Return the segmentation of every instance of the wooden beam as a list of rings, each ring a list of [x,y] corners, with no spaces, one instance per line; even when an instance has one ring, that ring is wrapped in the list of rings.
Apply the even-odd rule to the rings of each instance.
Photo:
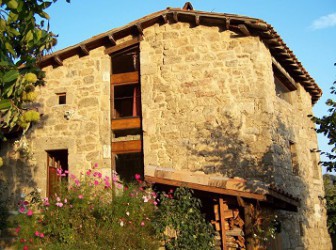
[[[199,15],[195,15],[195,25],[198,26],[200,25],[200,16]]]
[[[296,83],[295,81],[282,66],[273,56],[272,58],[272,62],[274,70],[275,75],[284,83],[289,90],[293,90],[292,91],[297,89],[296,87]]]
[[[139,73],[138,71],[134,71],[134,72],[123,73],[117,74],[112,74],[111,77],[111,84],[115,85],[124,84],[129,84],[138,83],[139,81]]]
[[[63,66],[63,64],[62,60],[59,56],[55,56],[54,59],[55,63],[56,61],[57,66]]]
[[[81,49],[82,54],[87,55],[89,55],[89,50],[87,48],[85,44],[81,44],[80,47],[80,51]]]
[[[272,198],[273,197],[290,204],[296,207],[298,207],[300,204],[300,202],[290,198],[275,191],[269,189],[268,192],[268,196],[269,194]]]
[[[132,153],[141,152],[142,150],[142,144],[141,140],[131,140],[133,141],[128,141],[112,142],[112,153],[117,154],[121,154]]]
[[[221,234],[222,250],[226,250],[227,249],[226,238],[225,220],[224,214],[225,212],[225,206],[223,198],[220,198],[219,201],[220,217],[221,230]]]
[[[168,15],[164,14],[162,15],[161,16],[163,20],[165,24],[166,23],[168,22],[167,16]]]
[[[143,30],[140,23],[137,23],[135,26],[140,36],[141,35],[142,37],[143,33]]]
[[[230,18],[225,18],[225,27],[228,31],[230,28],[230,22],[231,22]]]
[[[238,28],[245,36],[250,36],[251,35],[250,32],[246,26],[247,25],[241,24],[240,25],[239,23]]]
[[[175,10],[173,13],[173,20],[176,22],[178,22],[178,14]]]
[[[239,191],[228,189],[221,188],[212,186],[208,186],[194,183],[175,180],[168,179],[157,177],[150,176],[146,175],[145,180],[151,183],[155,183],[173,186],[182,186],[189,187],[189,188],[201,191],[209,192],[223,195],[234,196],[238,196],[251,199],[255,199],[260,201],[264,201],[266,200],[266,196],[262,194],[258,194],[249,192]]]
[[[121,44],[105,49],[105,54],[111,54],[118,51],[126,48],[132,46],[137,45],[142,39],[141,37],[137,37],[137,38],[132,39]]]
[[[116,44],[116,42],[113,36],[113,34],[109,34],[108,36],[109,40],[114,47]]]
[[[120,130],[133,129],[140,128],[141,126],[141,121],[139,117],[136,117],[134,118],[116,119],[112,120],[112,126],[111,124],[112,130]]]

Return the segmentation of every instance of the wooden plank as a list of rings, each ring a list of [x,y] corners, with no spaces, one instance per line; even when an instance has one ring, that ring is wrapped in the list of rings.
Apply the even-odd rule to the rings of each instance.
[[[139,81],[139,72],[137,71],[133,71],[135,72],[131,72],[116,74],[112,74],[111,77],[111,84],[115,85],[126,84],[138,83]]]
[[[105,49],[105,54],[111,54],[123,49],[124,49],[131,46],[137,45],[142,39],[142,37],[137,37],[135,38],[118,45],[116,45],[112,47]]]
[[[265,201],[266,200],[266,196],[262,194],[259,194],[241,191],[231,190],[223,188],[216,187],[203,185],[194,183],[181,181],[162,178],[150,176],[146,175],[145,178],[146,181],[151,183],[155,183],[168,185],[175,186],[181,186],[188,187],[192,189],[208,192],[225,195],[234,196],[238,196],[247,198],[254,199],[261,201]]]
[[[112,130],[122,130],[129,129],[140,128],[141,126],[141,121],[139,117],[137,117],[133,118],[117,119],[112,120]]]
[[[225,250],[227,249],[226,238],[225,220],[224,213],[225,210],[223,198],[221,198],[219,199],[220,215],[221,232],[222,249]]]
[[[142,150],[142,144],[141,140],[134,140],[132,141],[128,141],[112,142],[112,153],[117,154],[121,154],[132,153],[141,152]]]

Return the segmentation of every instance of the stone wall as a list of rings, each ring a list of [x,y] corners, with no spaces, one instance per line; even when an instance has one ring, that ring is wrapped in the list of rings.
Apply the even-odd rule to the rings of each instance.
[[[326,228],[326,218],[325,211],[319,197],[323,196],[321,172],[318,168],[319,176],[315,177],[312,157],[317,157],[310,150],[317,147],[316,136],[312,129],[313,124],[307,116],[312,112],[311,99],[308,93],[297,83],[298,89],[290,94],[291,104],[276,95],[272,65],[271,53],[258,37],[244,37],[229,31],[221,31],[216,27],[199,26],[190,28],[189,24],[175,23],[167,25],[155,25],[144,30],[144,39],[141,43],[141,84],[143,112],[143,130],[145,173],[149,173],[145,166],[154,166],[165,168],[232,177],[239,177],[273,183],[301,199],[301,205],[297,213],[279,211],[279,215],[283,222],[282,244],[285,249],[318,249],[330,249],[330,241]],[[298,171],[294,172],[295,163],[298,167]],[[294,155],[297,162],[293,162]]]
[[[11,149],[13,141],[9,142],[6,147],[2,147],[2,154],[7,154],[7,161],[1,169],[1,174],[9,187],[8,192],[16,195],[14,201],[35,187],[41,190],[41,195],[45,197],[47,180],[47,150],[68,149],[68,157],[69,171],[76,175],[97,163],[104,173],[111,175],[111,157],[110,100],[110,57],[104,54],[104,47],[90,51],[90,56],[82,57],[74,56],[63,61],[63,66],[55,68],[51,66],[45,68],[46,74],[46,86],[37,89],[39,96],[39,111],[43,114],[39,123],[27,131],[25,138],[27,147],[32,153],[32,159],[27,162],[20,160],[19,156]],[[57,93],[66,93],[66,103],[60,106]]]

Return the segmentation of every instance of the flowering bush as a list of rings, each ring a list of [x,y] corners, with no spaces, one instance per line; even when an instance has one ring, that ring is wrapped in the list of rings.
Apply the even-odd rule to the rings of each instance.
[[[17,231],[18,235],[17,245],[19,249],[90,249],[157,249],[158,245],[151,222],[156,207],[155,194],[143,186],[139,175],[135,176],[137,183],[127,185],[120,182],[116,174],[111,179],[93,168],[82,174],[80,178],[58,169],[59,176],[68,175],[71,185],[64,186],[60,191],[52,197],[47,197],[34,204],[29,201],[23,201],[19,203],[19,211]]]
[[[193,191],[187,188],[182,187],[175,189],[175,193],[172,189],[168,194],[164,193],[160,196],[160,203],[159,208],[156,212],[156,217],[154,221],[154,226],[158,234],[164,242],[166,249],[172,250],[181,249],[192,249],[205,250],[214,249],[214,229],[212,225],[206,222],[205,218],[201,213],[201,201],[197,198],[193,197]]]

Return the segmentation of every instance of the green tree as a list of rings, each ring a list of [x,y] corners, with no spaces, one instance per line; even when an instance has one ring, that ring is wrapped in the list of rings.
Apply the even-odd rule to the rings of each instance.
[[[328,141],[328,145],[332,147],[330,152],[321,152],[321,155],[325,155],[327,160],[321,161],[322,166],[326,167],[327,171],[331,171],[336,170],[336,103],[333,99],[329,99],[326,101],[326,105],[330,108],[328,108],[328,114],[323,116],[322,118],[314,117],[313,116],[313,121],[317,124],[317,128],[316,130],[317,132],[322,134],[327,137]],[[331,94],[334,95],[336,94],[336,80],[331,88]]]
[[[325,195],[328,218],[327,221],[328,226],[328,230],[331,235],[336,235],[336,176],[326,174],[323,176],[325,191]]]
[[[50,1],[40,0],[0,0],[0,141],[4,139],[3,134],[4,129],[9,131],[18,126],[24,129],[28,129],[31,123],[39,120],[39,113],[27,105],[36,99],[35,87],[44,84],[45,73],[38,67],[38,60],[49,51],[56,43],[56,37],[53,33],[49,31],[49,16],[45,11],[51,4],[57,0]]]

